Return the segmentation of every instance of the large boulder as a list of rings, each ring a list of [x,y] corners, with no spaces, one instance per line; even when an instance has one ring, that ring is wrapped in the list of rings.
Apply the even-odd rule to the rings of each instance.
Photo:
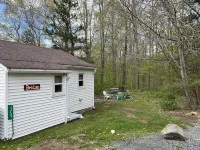
[[[162,136],[166,139],[172,140],[176,140],[185,141],[187,139],[184,132],[182,128],[177,125],[173,124],[169,124],[165,126],[165,127],[161,132]]]

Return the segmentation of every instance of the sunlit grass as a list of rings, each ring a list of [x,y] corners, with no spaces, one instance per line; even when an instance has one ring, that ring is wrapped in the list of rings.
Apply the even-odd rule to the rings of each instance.
[[[146,93],[142,93],[138,94],[133,94],[134,99],[127,101],[108,101],[98,102],[95,104],[96,110],[91,110],[83,114],[85,118],[83,119],[74,121],[66,124],[62,124],[39,132],[33,134],[28,136],[11,141],[3,142],[2,140],[0,143],[0,149],[9,149],[13,150],[19,148],[30,147],[36,144],[45,140],[55,139],[66,142],[72,145],[78,145],[80,149],[90,147],[99,147],[103,145],[108,144],[113,141],[136,137],[145,135],[149,133],[159,132],[166,124],[171,123],[175,123],[179,125],[184,123],[171,118],[167,113],[162,111],[157,103],[155,98],[151,98],[151,96]],[[116,134],[111,134],[111,130],[115,130]]]

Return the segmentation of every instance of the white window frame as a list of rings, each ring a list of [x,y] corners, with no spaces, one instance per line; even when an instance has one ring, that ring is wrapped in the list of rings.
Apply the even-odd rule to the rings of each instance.
[[[64,90],[65,90],[64,85],[64,79],[63,75],[54,75],[53,78],[53,82],[52,86],[53,84],[52,93],[53,97],[56,96],[61,96],[65,95]],[[62,91],[60,92],[55,92],[55,86],[57,85],[62,85]],[[62,77],[62,83],[55,83],[55,77],[57,77],[58,76]]]
[[[78,73],[78,88],[81,89],[85,88],[85,79],[84,81],[85,76],[84,78],[84,73]],[[83,86],[79,86],[79,81],[83,81]],[[79,75],[83,75],[83,79],[81,80],[79,79]]]

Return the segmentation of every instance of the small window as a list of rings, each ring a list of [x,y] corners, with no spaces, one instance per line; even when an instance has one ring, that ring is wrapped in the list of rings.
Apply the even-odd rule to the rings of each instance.
[[[62,80],[62,76],[55,76],[54,80],[54,84],[55,88],[54,87],[55,91],[53,92],[57,93],[62,92],[63,86]]]
[[[83,81],[84,77],[83,74],[79,74],[79,87],[83,87],[84,85],[84,79]]]

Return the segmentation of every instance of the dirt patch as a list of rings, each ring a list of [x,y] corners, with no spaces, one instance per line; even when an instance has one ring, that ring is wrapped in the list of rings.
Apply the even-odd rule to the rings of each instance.
[[[30,148],[26,149],[19,149],[22,150],[79,150],[79,147],[77,146],[68,145],[67,143],[61,141],[53,140],[47,140],[45,141],[44,141]]]
[[[126,117],[128,118],[132,118],[137,119],[137,118],[134,114],[128,113],[126,113]]]
[[[144,120],[139,120],[140,122],[144,124],[148,124],[148,121]]]
[[[124,113],[126,117],[131,119],[138,119],[138,117],[135,114],[133,114],[134,112],[143,112],[142,111],[134,108],[124,108],[122,109],[122,113]],[[143,120],[139,122],[146,122],[146,121],[143,121]],[[133,113],[132,113],[133,112]]]
[[[127,110],[122,112],[126,115],[127,118],[132,119],[138,119],[138,121],[144,124],[148,124],[148,121],[143,119],[139,119],[135,114],[127,112],[128,111],[136,111],[136,109],[132,108],[126,108],[124,109]]]
[[[132,108],[125,108],[122,110],[127,111],[134,111],[141,112],[137,110],[138,109]]]
[[[193,125],[197,125],[198,122],[199,124],[199,117],[198,119],[199,115],[200,114],[196,115],[189,115],[187,114],[191,112],[189,111],[170,111],[169,113],[171,114],[174,119],[187,121],[188,122]]]
[[[94,147],[81,148],[77,145],[71,145],[63,141],[53,140],[47,140],[42,142],[38,144],[37,144],[34,146],[30,148],[27,148],[23,149],[19,148],[18,150],[80,150],[80,149],[82,150],[95,149]]]
[[[72,139],[81,143],[84,141],[78,136],[76,135],[73,136],[71,136],[71,140]]]

